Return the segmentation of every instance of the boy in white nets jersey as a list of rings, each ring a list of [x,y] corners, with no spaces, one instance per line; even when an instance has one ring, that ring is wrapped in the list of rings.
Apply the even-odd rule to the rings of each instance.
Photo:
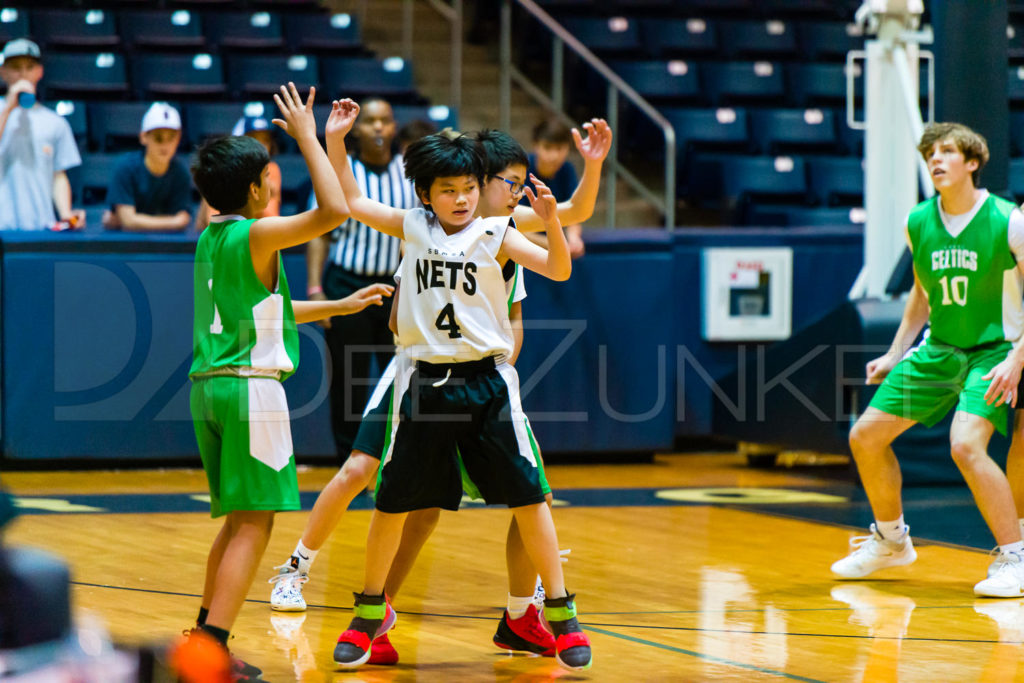
[[[376,506],[368,538],[364,589],[356,595],[354,619],[334,650],[335,663],[350,669],[369,660],[371,640],[390,622],[383,586],[399,543],[405,518],[410,511],[435,507],[457,510],[462,497],[459,454],[469,476],[487,501],[512,507],[528,552],[547,589],[544,613],[556,636],[556,660],[574,670],[591,665],[590,643],[577,622],[574,599],[565,588],[554,525],[544,498],[536,455],[519,401],[517,374],[505,361],[514,349],[501,263],[508,258],[551,279],[566,280],[571,272],[571,262],[552,194],[542,186],[527,195],[535,212],[544,220],[550,243],[549,251],[539,248],[509,226],[509,219],[475,217],[485,165],[476,142],[464,136],[431,135],[408,147],[405,169],[426,209],[397,210],[363,198],[347,163],[339,158],[344,141],[331,141],[332,159],[341,162],[338,174],[353,216],[370,226],[407,241],[401,276],[405,291],[398,302],[398,333],[410,362],[395,375],[388,432],[378,480]],[[346,99],[340,104],[353,122],[359,106]]]

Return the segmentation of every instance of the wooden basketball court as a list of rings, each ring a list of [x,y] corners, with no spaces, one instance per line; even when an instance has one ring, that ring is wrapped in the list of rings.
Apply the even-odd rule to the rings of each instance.
[[[391,639],[402,657],[398,666],[341,671],[331,661],[334,642],[351,617],[352,592],[361,586],[368,509],[351,510],[318,558],[305,593],[311,609],[300,615],[274,614],[268,605],[272,568],[286,559],[301,532],[307,512],[280,514],[260,572],[236,625],[231,646],[237,655],[263,668],[268,681],[677,681],[1024,681],[1024,600],[975,599],[971,586],[984,576],[989,559],[983,550],[916,538],[920,557],[913,566],[887,571],[877,580],[842,582],[831,577],[828,566],[846,552],[848,537],[865,531],[774,512],[771,501],[809,508],[850,508],[855,488],[809,471],[751,470],[736,455],[662,456],[647,464],[550,466],[549,476],[559,503],[555,512],[561,547],[572,549],[565,573],[594,649],[593,669],[579,673],[562,670],[552,659],[504,653],[490,643],[507,594],[503,548],[509,512],[481,507],[445,514],[395,605],[400,619]],[[24,513],[5,534],[5,543],[30,545],[58,553],[72,565],[74,609],[98,615],[118,642],[167,642],[195,622],[207,552],[220,524],[201,511],[206,487],[201,470],[99,473],[7,473],[2,482],[18,497]],[[313,495],[334,474],[331,468],[300,471],[300,489]],[[910,524],[924,511],[907,511]]]

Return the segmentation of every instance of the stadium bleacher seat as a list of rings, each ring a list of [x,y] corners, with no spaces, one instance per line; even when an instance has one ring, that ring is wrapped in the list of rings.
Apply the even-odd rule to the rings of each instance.
[[[684,157],[695,151],[746,151],[750,148],[747,112],[742,109],[730,108],[708,109],[676,108],[666,108],[661,112],[673,126],[676,134],[677,149]]]
[[[804,158],[789,156],[759,156],[755,157],[735,156],[721,160],[723,190],[727,198],[757,197],[758,198],[769,197],[804,198],[807,193],[806,171]]]
[[[795,56],[797,51],[797,40],[795,24],[779,19],[771,19],[763,21],[737,21],[721,22],[718,27],[721,48],[729,58],[787,58]]]
[[[398,128],[415,120],[421,120],[428,121],[439,130],[449,127],[458,130],[458,114],[454,109],[443,105],[403,105],[397,104],[392,106]]]
[[[1024,201],[1024,158],[1011,158],[1009,164],[1009,190],[1018,203]]]
[[[759,110],[751,112],[751,129],[752,137],[761,153],[773,155],[795,151],[822,151],[835,152],[837,144],[836,129],[833,110],[810,108],[808,109],[777,109]]]
[[[100,9],[78,10],[33,10],[31,20],[34,36],[44,48],[59,46],[85,49],[96,48],[112,48],[120,45],[120,38],[117,31],[114,12]]]
[[[677,19],[647,18],[641,20],[641,29],[642,43],[648,56],[654,58],[669,58],[714,55],[719,48],[718,37],[714,22],[701,18]]]
[[[211,46],[216,46],[220,50],[243,49],[256,49],[274,51],[283,47],[284,41],[282,21],[276,12],[259,11],[255,12],[209,12],[203,16],[204,32]]]
[[[80,150],[87,149],[88,141],[87,105],[82,101],[60,100],[43,104],[64,118],[70,126]]]
[[[1010,156],[1024,156],[1024,111],[1011,111],[1009,120],[1010,124],[1010,141],[1011,145]]]
[[[722,62],[700,64],[704,85],[711,98],[711,103],[716,105],[754,102],[769,103],[773,101],[782,104],[785,92],[783,71],[779,64],[768,61],[755,62]]]
[[[30,35],[29,12],[23,8],[9,7],[0,8],[0,42],[5,43],[10,40]]]
[[[638,21],[621,16],[614,17],[572,17],[565,20],[562,25],[589,49],[600,56],[631,56],[640,53],[640,25]]]
[[[792,100],[795,104],[803,106],[821,105],[844,106],[847,94],[846,65],[841,63],[808,63],[802,62],[787,65]],[[854,81],[855,97],[862,101],[863,93],[863,81],[860,64],[854,66],[856,76]]]
[[[125,59],[121,54],[113,52],[89,53],[54,53],[45,54],[43,60],[46,76],[41,86],[49,100],[66,97],[105,98],[119,99],[129,92]]]
[[[382,60],[375,57],[332,57],[321,60],[321,84],[331,96],[360,97],[371,95],[378,95],[386,97],[396,102],[413,103],[419,100],[413,80],[410,65],[399,57],[389,57]]]
[[[780,204],[755,204],[747,208],[746,217],[746,225],[769,227],[815,228],[832,226],[840,227],[863,226],[866,218],[863,208],[857,207],[811,207]]]
[[[810,61],[826,60],[835,61],[844,61],[848,51],[863,49],[865,40],[862,28],[853,23],[837,22],[803,22],[798,27],[799,42],[803,59]]]
[[[850,127],[847,122],[845,109],[835,110],[837,125],[837,134],[840,145],[845,154],[860,157],[864,155],[864,130],[856,129]],[[863,121],[864,116],[862,111],[855,112],[857,121]]]
[[[319,62],[316,56],[295,54],[290,56],[241,55],[229,55],[228,60],[229,85],[233,97],[238,98],[264,97],[276,93],[282,84],[292,81],[301,92],[306,92],[311,85],[325,86],[319,75]],[[325,95],[331,91],[326,89]]]
[[[133,84],[138,99],[193,98],[222,96],[226,91],[223,73],[223,64],[220,55],[205,53],[193,54],[137,54],[133,61]]]
[[[1024,66],[1012,66],[1007,69],[1008,95],[1011,107],[1020,107],[1024,102]]]
[[[679,59],[664,61],[644,61],[610,62],[611,68],[642,96],[646,99],[674,103],[696,100],[700,92],[696,64]]]
[[[1008,51],[1008,56],[1011,62],[1015,62],[1024,59],[1024,23],[1010,23],[1007,27]]]
[[[811,192],[824,206],[864,206],[864,168],[863,159],[859,157],[817,157],[807,159],[808,177]]]
[[[68,171],[68,176],[71,183],[75,206],[104,205],[108,186],[117,162],[122,155],[118,153],[87,153],[82,155],[82,165]]]
[[[203,49],[206,45],[201,18],[198,13],[184,9],[157,11],[122,11],[119,18],[122,35],[126,45],[135,48],[174,49],[189,49],[198,50]]]
[[[247,103],[235,102],[194,102],[187,105],[183,113],[188,145],[197,146],[210,137],[230,134],[238,120],[244,115],[262,116],[270,120],[278,114],[275,104],[256,101]],[[317,111],[317,123],[326,121],[326,116]]]
[[[348,13],[320,14],[306,14],[292,13],[284,16],[284,30],[289,50],[295,53],[312,52],[330,52],[334,54],[346,52],[358,52],[362,50],[361,34],[356,18]]]

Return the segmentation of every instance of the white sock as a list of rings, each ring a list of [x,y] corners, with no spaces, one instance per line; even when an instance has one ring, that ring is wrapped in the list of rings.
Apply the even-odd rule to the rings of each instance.
[[[1019,555],[1024,555],[1024,541],[1018,541],[1018,542],[1002,545],[1000,545],[1000,552],[1005,555],[1011,553],[1015,553]]]
[[[312,550],[305,547],[300,538],[292,555],[299,558],[298,572],[301,574],[308,574],[319,550]]]
[[[507,608],[509,619],[514,620],[518,619],[525,615],[529,607],[532,603],[533,597],[532,595],[525,597],[519,597],[508,594],[507,603]]]
[[[905,524],[903,514],[898,519],[893,521],[880,521],[876,520],[876,528],[883,538],[890,541],[896,541],[901,540],[907,529]]]

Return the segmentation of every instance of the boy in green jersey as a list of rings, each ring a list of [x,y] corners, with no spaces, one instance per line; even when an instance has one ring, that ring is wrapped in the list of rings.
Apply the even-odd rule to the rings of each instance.
[[[256,218],[271,198],[267,175],[268,155],[263,145],[248,137],[217,138],[200,147],[192,167],[193,178],[204,199],[220,212],[201,235],[196,249],[194,347],[190,406],[199,448],[210,487],[212,517],[227,516],[210,551],[196,637],[212,637],[225,646],[232,626],[247,593],[269,538],[275,511],[300,509],[286,398],[281,384],[297,367],[299,342],[295,324],[358,312],[370,304],[380,305],[393,288],[375,284],[338,301],[292,302],[279,251],[303,243],[328,231],[348,217],[348,208],[332,165],[317,139],[313,111],[314,89],[303,103],[293,83],[274,97],[283,117],[273,122],[294,138],[307,162],[318,207],[296,216]],[[338,126],[340,113],[336,102],[325,129],[327,139],[344,134]],[[255,673],[251,666],[240,675]]]
[[[1021,373],[1022,349],[1013,347],[1024,330],[1021,276],[1018,266],[1024,259],[1024,217],[1013,204],[976,187],[978,173],[989,157],[987,145],[983,137],[961,124],[939,123],[927,126],[918,148],[926,162],[938,196],[917,205],[907,219],[907,240],[913,255],[915,281],[890,351],[867,364],[867,383],[882,383],[871,403],[850,431],[849,443],[876,520],[869,536],[852,539],[852,553],[832,565],[832,572],[844,578],[862,578],[882,568],[911,564],[917,557],[902,515],[900,470],[890,444],[916,422],[934,426],[953,406],[957,407],[950,434],[952,454],[1000,548],[1000,556],[989,576],[974,586],[975,595],[994,597],[1024,596],[1024,550],[1008,479],[986,452],[993,429],[1005,434],[1008,404]],[[926,322],[931,329],[921,344],[907,352]]]

